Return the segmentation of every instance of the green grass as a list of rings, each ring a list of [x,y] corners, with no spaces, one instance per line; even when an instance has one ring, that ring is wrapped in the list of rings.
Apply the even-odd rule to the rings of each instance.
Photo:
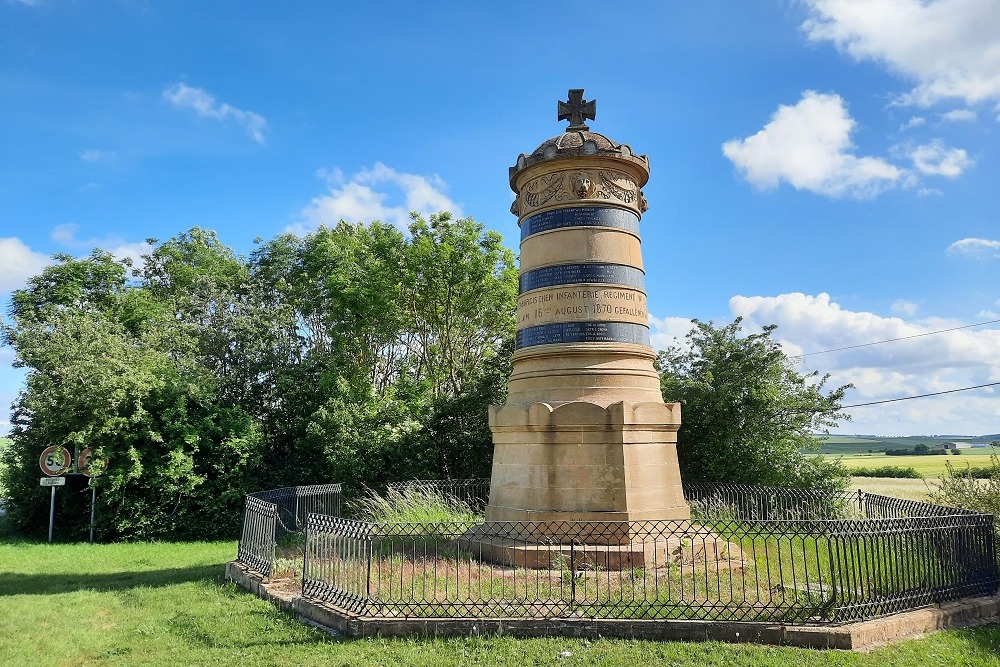
[[[223,565],[235,552],[234,542],[94,545],[72,544],[46,545],[0,537],[0,666],[78,665],[287,665],[502,665],[522,667],[529,665],[755,665],[763,667],[786,665],[849,665],[887,667],[917,665],[980,666],[1000,664],[1000,627],[952,631],[865,654],[745,645],[556,638],[521,640],[505,637],[362,639],[333,638],[299,622],[257,598],[219,580]]]

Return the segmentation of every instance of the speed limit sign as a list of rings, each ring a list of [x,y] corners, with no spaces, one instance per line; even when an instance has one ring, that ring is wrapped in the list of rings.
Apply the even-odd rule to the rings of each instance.
[[[69,451],[65,447],[57,446],[50,446],[44,449],[39,459],[39,464],[42,471],[45,475],[52,476],[60,475],[70,468],[72,464],[72,457]]]
[[[93,455],[92,449],[88,447],[81,451],[77,462],[77,469],[87,477],[93,477],[99,475],[104,467],[105,461],[101,459],[96,459]]]

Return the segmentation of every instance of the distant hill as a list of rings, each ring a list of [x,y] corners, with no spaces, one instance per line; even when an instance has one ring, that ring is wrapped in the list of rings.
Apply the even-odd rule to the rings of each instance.
[[[974,436],[959,435],[900,436],[848,435],[817,435],[816,437],[820,444],[818,451],[825,454],[852,454],[872,452],[881,452],[889,449],[912,448],[918,444],[923,444],[932,447],[948,442],[989,442],[1000,439],[1000,434]]]

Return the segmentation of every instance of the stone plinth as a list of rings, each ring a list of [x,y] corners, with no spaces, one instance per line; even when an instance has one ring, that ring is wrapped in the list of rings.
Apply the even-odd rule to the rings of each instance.
[[[572,401],[553,406],[547,403],[517,404],[491,409],[490,424],[494,438],[494,455],[489,506],[485,509],[487,521],[584,522],[602,521],[621,522],[626,525],[623,538],[591,536],[590,540],[628,541],[627,522],[662,519],[687,519],[690,511],[684,499],[676,455],[676,434],[680,423],[679,406],[660,401],[633,403],[621,401],[605,407],[588,401]]]

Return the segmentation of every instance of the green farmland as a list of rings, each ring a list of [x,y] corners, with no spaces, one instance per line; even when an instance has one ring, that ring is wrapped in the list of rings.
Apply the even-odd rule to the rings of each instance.
[[[936,448],[947,442],[966,442],[987,443],[1000,440],[999,434],[974,437],[919,436],[881,437],[847,436],[817,436],[819,447],[818,451],[823,454],[833,454],[850,455],[882,452],[888,449],[913,449],[916,445],[923,444],[931,448]],[[969,449],[962,452],[968,453]]]
[[[991,462],[992,448],[978,450],[962,450],[962,455],[894,456],[888,456],[882,453],[845,455],[841,456],[826,454],[821,455],[840,459],[844,466],[851,468],[876,468],[891,466],[904,468],[911,467],[915,469],[926,478],[939,477],[945,474],[949,463],[957,472],[968,466],[975,467],[988,467]]]

